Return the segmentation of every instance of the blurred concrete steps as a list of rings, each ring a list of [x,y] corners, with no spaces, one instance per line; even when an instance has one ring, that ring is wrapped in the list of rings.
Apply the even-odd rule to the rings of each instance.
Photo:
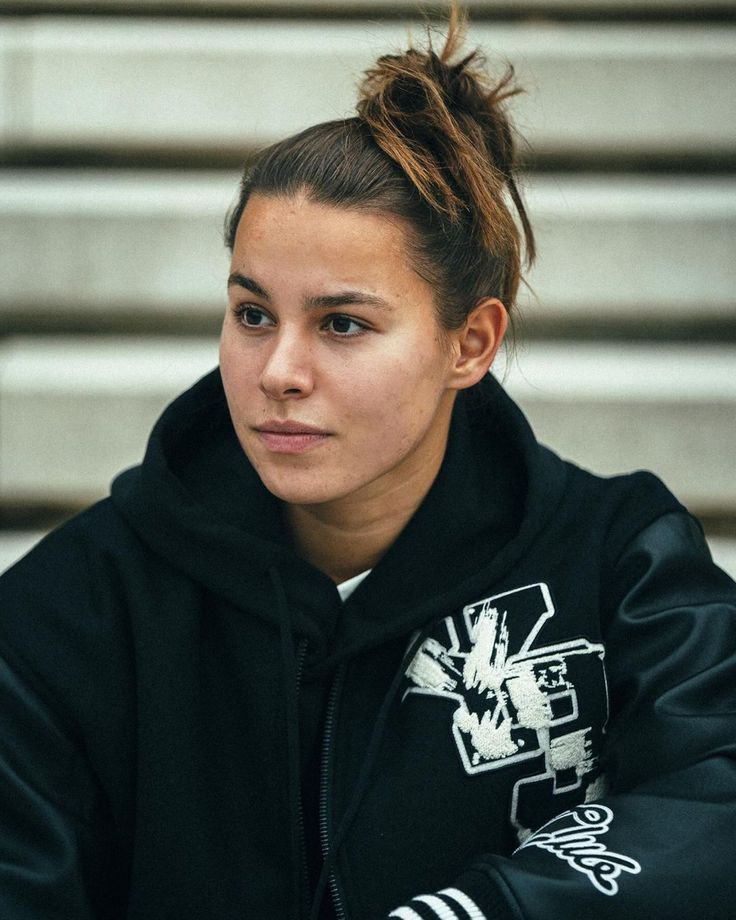
[[[217,364],[217,342],[182,339],[166,340],[129,337],[120,339],[71,338],[10,340],[0,347],[0,503],[75,506],[105,495],[114,473],[141,460],[151,425],[168,401]]]
[[[222,311],[229,258],[223,242],[224,215],[238,189],[238,173],[163,172],[131,170],[25,170],[0,171],[0,317],[22,316],[26,322],[40,327],[63,324],[68,319],[113,320],[123,311],[129,323],[171,323],[186,314],[217,315]]]
[[[507,382],[510,393],[521,403],[539,439],[563,455],[600,474],[611,474],[640,467],[656,472],[687,506],[696,513],[722,518],[736,513],[736,346],[648,344],[551,343],[535,341],[510,365]]]
[[[392,13],[399,9],[403,13],[415,15],[418,9],[425,7],[436,10],[440,3],[420,0],[6,0],[7,6],[25,11],[58,11],[88,9],[97,12],[108,10],[144,13],[151,11],[175,11],[183,13],[222,11],[250,15],[261,12],[285,14],[326,13],[335,15],[357,13]],[[464,0],[464,5],[475,15],[507,13],[554,13],[558,12],[626,14],[630,13],[667,14],[705,10],[725,13],[736,7],[734,0]]]
[[[125,321],[172,331],[179,320],[211,321],[213,331],[223,309],[228,260],[222,237],[223,218],[237,191],[237,172],[153,171],[10,170],[0,173],[0,320],[4,316],[9,327],[21,317],[25,327],[54,329],[72,321],[92,328]],[[651,335],[660,327],[736,324],[736,177],[569,175],[532,176],[527,196],[530,215],[538,237],[539,261],[529,277],[532,293],[523,287],[519,305],[530,322],[611,325]]]
[[[242,20],[137,19],[133,17],[40,17],[4,19],[0,49],[0,146],[12,150],[66,149],[238,151],[280,138],[310,124],[351,114],[354,106],[354,81],[380,52],[407,45],[405,23],[365,21]],[[475,23],[472,39],[493,56],[513,60],[525,93],[512,101],[518,126],[536,155],[732,156],[736,151],[733,116],[736,106],[736,25],[687,23],[586,24],[534,21],[523,23]]]

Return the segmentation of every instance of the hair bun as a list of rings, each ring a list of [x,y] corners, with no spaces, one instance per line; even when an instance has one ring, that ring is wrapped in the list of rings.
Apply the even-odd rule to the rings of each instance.
[[[518,91],[513,82],[513,69],[509,66],[501,80],[494,84],[487,78],[484,56],[478,47],[456,60],[465,37],[466,22],[453,2],[444,48],[437,54],[428,29],[426,50],[412,47],[401,53],[382,55],[366,73],[359,89],[357,113],[383,151],[400,166],[425,202],[434,210],[453,222],[470,217],[474,230],[489,248],[499,243],[499,228],[508,226],[508,214],[502,214],[504,193],[509,191],[527,236],[527,260],[533,259],[533,238],[515,181],[516,166],[513,133],[504,102]]]

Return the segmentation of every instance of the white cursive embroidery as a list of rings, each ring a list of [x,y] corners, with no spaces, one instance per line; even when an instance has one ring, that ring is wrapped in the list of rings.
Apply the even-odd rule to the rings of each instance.
[[[559,815],[530,837],[516,852],[526,847],[535,846],[545,850],[568,862],[570,866],[586,875],[597,889],[604,894],[612,896],[618,892],[618,884],[616,880],[622,872],[637,874],[641,871],[641,865],[632,858],[607,850],[605,844],[596,838],[608,832],[613,816],[611,809],[602,805],[588,804]]]

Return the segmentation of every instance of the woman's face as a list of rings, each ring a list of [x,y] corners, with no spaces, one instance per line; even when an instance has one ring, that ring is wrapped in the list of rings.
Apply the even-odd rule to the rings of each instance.
[[[387,497],[443,455],[455,391],[452,385],[453,346],[436,322],[431,287],[412,269],[404,230],[398,219],[316,203],[302,196],[282,198],[254,194],[247,203],[235,239],[229,283],[229,305],[222,331],[220,353],[221,370],[230,413],[241,445],[267,488],[285,502],[298,505],[339,501],[348,497]]]

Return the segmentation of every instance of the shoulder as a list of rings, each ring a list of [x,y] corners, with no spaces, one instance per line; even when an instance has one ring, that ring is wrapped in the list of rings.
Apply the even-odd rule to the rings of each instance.
[[[585,469],[570,461],[557,459],[565,470],[565,485],[562,495],[561,506],[603,534],[608,560],[613,561],[618,557],[625,546],[640,532],[661,518],[674,513],[688,517],[688,511],[660,478],[650,471],[641,470],[610,476],[600,475]],[[542,448],[546,452],[555,456],[552,452]]]
[[[38,693],[60,701],[75,686],[79,699],[85,695],[84,688],[96,670],[114,670],[116,661],[125,655],[129,632],[125,620],[125,559],[141,552],[137,538],[106,499],[76,516],[50,533],[0,578],[0,657]]]
[[[79,513],[51,531],[26,554],[0,577],[0,591],[4,592],[22,589],[28,591],[52,590],[58,586],[70,587],[74,582],[81,587],[88,579],[92,568],[106,556],[113,556],[118,552],[128,552],[138,539],[115,508],[109,499],[105,499]]]

